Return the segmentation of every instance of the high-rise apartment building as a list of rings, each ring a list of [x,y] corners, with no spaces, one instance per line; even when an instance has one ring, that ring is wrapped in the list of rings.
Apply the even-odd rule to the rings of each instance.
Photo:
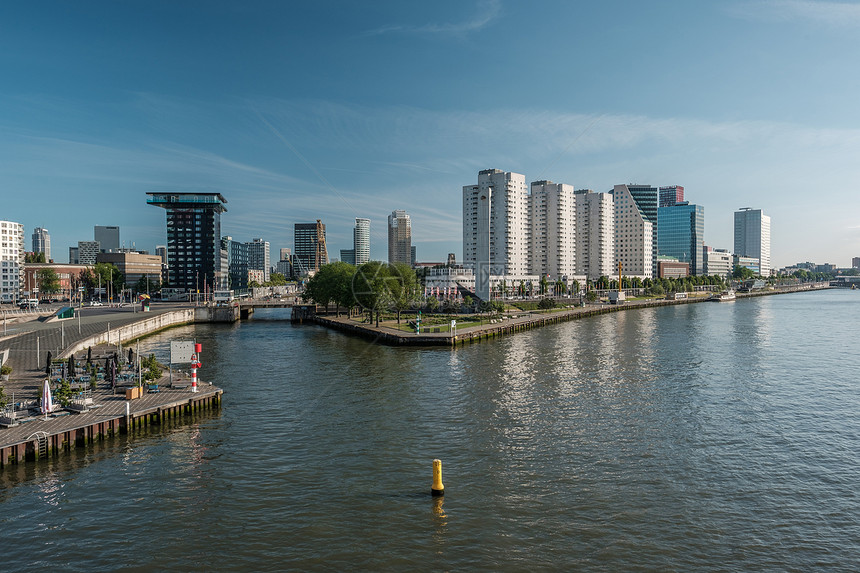
[[[616,187],[624,187],[632,198],[638,209],[641,216],[651,223],[651,230],[652,234],[651,243],[652,252],[651,257],[652,267],[650,276],[646,273],[646,277],[655,278],[657,274],[658,220],[659,192],[658,187],[653,187],[649,185],[631,184]],[[625,267],[624,272],[628,270]]]
[[[221,213],[226,212],[226,199],[219,193],[174,193],[148,192],[147,204],[164,208],[166,212],[168,267],[170,286],[191,291],[212,291],[226,288],[228,280],[227,269],[222,268],[220,221]]]
[[[46,262],[51,261],[51,247],[50,236],[48,230],[40,227],[36,227],[32,235],[32,253],[44,253]]]
[[[0,301],[5,302],[15,302],[19,297],[21,282],[21,273],[24,262],[25,251],[24,246],[24,228],[22,224],[5,220],[0,222]]]
[[[689,263],[689,271],[691,275],[704,275],[705,271],[703,258],[704,248],[704,207],[697,205],[692,205],[685,201],[658,208],[658,219],[660,223],[658,233],[658,256],[667,256],[675,258],[679,261]]]
[[[270,243],[260,238],[254,238],[251,243],[247,243],[248,261],[248,270],[263,270],[264,282],[269,282],[271,273],[270,256]]]
[[[101,252],[118,252],[120,249],[120,228],[117,226],[94,226],[94,240],[99,243]]]
[[[97,241],[79,241],[77,251],[77,263],[79,264],[92,266],[96,264],[98,255],[100,251],[100,243]]]
[[[576,275],[581,275],[591,280],[595,280],[602,276],[612,276],[616,272],[615,263],[615,225],[614,196],[608,193],[598,193],[587,189],[575,190],[576,208]]]
[[[411,217],[403,210],[395,210],[388,217],[388,262],[392,263],[398,262],[412,265],[412,249],[411,240],[412,236],[411,227]],[[356,258],[359,256],[356,252]]]
[[[531,194],[529,198],[531,228],[530,233],[530,273],[548,277],[552,281],[574,276],[576,269],[576,205],[574,189],[571,185],[559,184],[544,180],[531,183]]]
[[[771,267],[770,252],[770,217],[765,215],[760,209],[742,208],[734,214],[734,255],[738,257],[753,258],[758,259],[760,276],[766,277],[770,275]]]
[[[487,169],[478,172],[478,184],[463,186],[463,265],[475,270],[476,294],[482,300],[489,300],[490,275],[524,276],[528,274],[530,263],[530,245],[529,192],[524,175],[495,169]]]
[[[325,225],[318,219],[315,223],[296,223],[294,227],[294,273],[298,276],[306,275],[311,271],[317,271],[322,266],[329,263],[325,235]]]
[[[677,186],[671,186],[659,187],[659,207],[667,207],[684,201],[684,187],[675,185]]]
[[[616,185],[613,190],[615,219],[615,262],[622,264],[622,275],[643,278],[654,278],[656,271],[656,248],[654,244],[654,228],[655,226],[644,213],[632,191],[631,186],[625,185]],[[640,194],[640,200],[650,208],[652,196],[649,190],[653,190],[653,219],[657,220],[657,189],[643,186],[634,186]]]
[[[355,218],[353,254],[353,264],[360,265],[370,261],[370,219],[364,218]],[[410,229],[410,241],[411,239],[411,227]]]
[[[860,268],[860,257],[853,257],[852,260],[851,264],[852,268]]]
[[[479,265],[488,265],[491,275],[526,275],[529,270],[529,245],[530,231],[529,208],[529,192],[524,175],[495,169],[479,171],[477,185],[463,186],[463,264],[476,270]],[[484,244],[490,251],[485,252]]]

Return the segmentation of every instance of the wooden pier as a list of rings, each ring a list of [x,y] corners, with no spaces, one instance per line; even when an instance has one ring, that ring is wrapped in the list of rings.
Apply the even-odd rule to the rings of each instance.
[[[158,393],[145,393],[141,398],[127,401],[124,395],[114,395],[107,391],[100,393],[86,412],[74,413],[65,410],[53,415],[33,417],[16,420],[16,425],[0,430],[0,468],[9,465],[58,456],[76,447],[84,447],[95,442],[103,441],[118,434],[132,433],[137,430],[206,411],[220,408],[223,390],[205,383],[194,393],[190,392],[190,387],[185,386],[173,388],[159,387]],[[126,416],[126,403],[129,411]]]

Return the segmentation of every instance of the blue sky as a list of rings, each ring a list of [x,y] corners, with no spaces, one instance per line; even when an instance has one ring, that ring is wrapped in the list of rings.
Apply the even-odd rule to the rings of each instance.
[[[324,220],[331,255],[350,247],[353,218],[372,218],[372,257],[386,258],[385,216],[397,208],[410,212],[419,261],[443,260],[449,251],[461,258],[461,187],[477,181],[477,170],[493,167],[605,192],[618,183],[683,184],[688,200],[706,207],[706,245],[732,249],[732,212],[741,207],[761,208],[772,217],[772,260],[777,267],[808,260],[847,266],[860,250],[860,136],[859,3],[788,0],[702,2],[515,2],[506,0],[414,2],[162,2],[148,1],[2,3],[0,18],[0,219],[20,221],[29,235],[37,225],[50,229],[55,260],[67,261],[67,246],[91,239],[93,225],[120,225],[123,243],[149,249],[164,242],[164,211],[145,204],[146,191],[183,190],[218,191],[229,200],[221,231],[241,241],[263,236],[276,249],[293,246],[293,223]]]

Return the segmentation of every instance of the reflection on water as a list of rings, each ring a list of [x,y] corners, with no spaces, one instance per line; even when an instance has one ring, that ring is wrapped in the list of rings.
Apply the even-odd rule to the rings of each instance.
[[[62,532],[62,562],[67,570],[159,569],[300,570],[732,570],[856,570],[860,553],[860,502],[853,492],[860,478],[855,452],[860,448],[858,354],[846,351],[846,336],[857,323],[860,297],[849,292],[827,292],[630,311],[583,319],[457,349],[398,349],[371,344],[312,326],[297,327],[276,320],[172,330],[144,340],[140,350],[166,361],[169,339],[195,339],[204,344],[202,378],[224,386],[223,411],[117,440],[49,462],[17,466],[0,473],[0,545],[4,550],[4,572],[54,565],[59,551],[47,532]],[[431,460],[436,457],[444,462],[446,496],[429,496]],[[153,542],[129,546],[129,532],[143,529]]]

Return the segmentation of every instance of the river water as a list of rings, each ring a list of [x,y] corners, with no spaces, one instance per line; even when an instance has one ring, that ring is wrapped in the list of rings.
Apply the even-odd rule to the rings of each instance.
[[[390,348],[325,330],[276,320],[286,311],[267,311],[240,325],[179,328],[145,340],[141,348],[165,358],[169,339],[196,339],[204,345],[201,377],[225,388],[222,411],[187,422],[116,440],[53,461],[21,465],[0,473],[0,571],[22,571],[55,566],[63,570],[180,571],[384,570],[789,571],[860,570],[860,388],[856,330],[860,315],[860,293],[836,290],[623,312],[583,319],[454,350]],[[430,497],[432,459],[443,460],[444,498]]]

